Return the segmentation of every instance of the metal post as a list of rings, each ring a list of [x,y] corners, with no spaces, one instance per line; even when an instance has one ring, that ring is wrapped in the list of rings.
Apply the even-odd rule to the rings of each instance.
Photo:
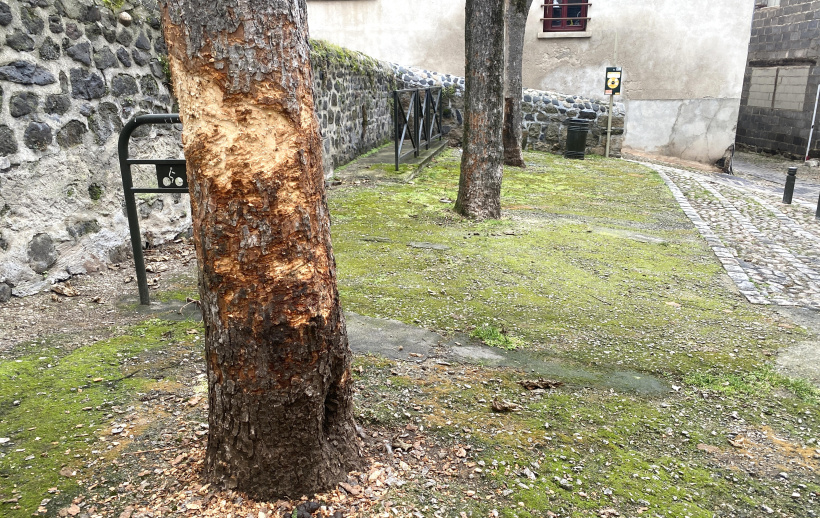
[[[399,171],[400,149],[400,144],[399,140],[401,137],[399,127],[399,117],[401,108],[400,105],[400,100],[398,91],[393,91],[393,111],[395,150],[395,170]]]
[[[789,167],[782,201],[785,204],[791,204],[792,202],[793,193],[796,179],[797,167]]]
[[[413,104],[414,116],[414,120],[413,129],[416,136],[415,149],[414,153],[414,157],[419,157],[420,146],[421,128],[419,119],[421,114],[421,110],[420,101],[421,90],[417,88],[415,95],[415,101]]]
[[[131,135],[136,128],[145,124],[172,124],[181,122],[178,114],[150,114],[136,117],[127,123],[121,131],[118,141],[118,154],[123,185],[127,216],[129,223],[129,228],[141,305],[149,305],[150,301],[139,224],[131,172],[131,165],[128,159],[128,145]]]
[[[607,128],[607,135],[605,157],[609,159],[610,151],[611,132],[612,126],[612,116],[614,101],[614,94],[610,94],[609,110]]]
[[[817,89],[816,99],[812,121],[808,140],[806,153],[805,157],[805,161],[808,161],[810,159],[809,152],[810,154],[811,144],[812,140],[815,126],[818,107],[818,103],[820,102],[820,85],[818,85],[818,91]]]
[[[118,145],[118,152],[129,228],[138,286],[141,305],[149,305],[150,303],[141,238],[135,197],[132,191],[133,187],[130,164],[128,162],[128,145],[131,133],[137,128],[137,117],[126,124],[119,136]]]
[[[425,101],[424,118],[425,131],[425,149],[429,150],[430,141],[432,133],[432,91],[428,88],[425,92]]]
[[[815,217],[818,220],[820,220],[820,197],[818,197],[818,201]]]
[[[442,139],[442,128],[443,106],[443,88],[439,90],[437,100],[438,98],[437,107],[437,122],[439,141],[443,140]]]

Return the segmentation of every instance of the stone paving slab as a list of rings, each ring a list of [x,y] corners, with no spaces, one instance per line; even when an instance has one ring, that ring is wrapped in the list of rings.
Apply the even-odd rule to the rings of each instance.
[[[683,210],[710,246],[739,290],[751,303],[802,307],[820,310],[820,222],[814,217],[815,205],[805,201],[787,205],[782,203],[782,191],[762,181],[689,171],[663,165],[648,163],[644,164],[656,170],[667,185]]]

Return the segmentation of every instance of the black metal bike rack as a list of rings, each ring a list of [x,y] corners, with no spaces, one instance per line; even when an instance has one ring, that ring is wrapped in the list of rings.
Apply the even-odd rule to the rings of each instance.
[[[399,162],[411,154],[415,157],[419,156],[422,145],[429,149],[430,142],[437,137],[440,141],[442,137],[441,125],[442,115],[442,87],[430,87],[426,88],[393,90],[394,118],[395,164],[396,171],[399,171]],[[412,150],[402,153],[402,148],[409,133]],[[407,111],[403,108],[401,100],[409,94],[409,101]]]
[[[186,161],[182,159],[128,159],[128,146],[132,132],[142,125],[155,124],[180,124],[181,120],[178,114],[149,114],[135,117],[125,125],[120,133],[118,143],[118,153],[127,213],[141,305],[150,305],[148,286],[139,225],[135,194],[142,193],[189,193],[186,170]],[[156,166],[157,188],[134,187],[131,172],[131,165],[152,165]]]

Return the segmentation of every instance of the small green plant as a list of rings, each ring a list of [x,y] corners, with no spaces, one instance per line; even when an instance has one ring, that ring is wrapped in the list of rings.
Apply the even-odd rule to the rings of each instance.
[[[507,335],[504,329],[500,329],[491,325],[485,324],[471,331],[470,338],[477,338],[482,340],[487,345],[493,347],[502,348],[508,350],[514,350],[524,345],[524,342],[519,338]]]
[[[806,402],[814,402],[820,400],[820,390],[806,380],[787,377],[778,373],[770,366],[765,366],[750,372],[739,374],[726,374],[709,371],[692,373],[685,378],[685,383],[701,388],[728,395],[740,394],[758,396],[765,396],[769,394],[776,388],[783,388],[793,393],[795,397]]]
[[[163,55],[158,56],[158,60],[162,68],[163,72],[165,76],[165,82],[170,85],[172,81],[171,76],[170,63],[167,56]]]
[[[115,12],[120,10],[124,4],[126,0],[102,0],[103,5],[108,8]]]
[[[89,195],[92,200],[96,201],[100,199],[102,195],[102,190],[101,186],[96,183],[89,184],[88,191]]]
[[[453,85],[451,85],[446,87],[442,88],[442,102],[448,103],[456,94],[456,87]]]

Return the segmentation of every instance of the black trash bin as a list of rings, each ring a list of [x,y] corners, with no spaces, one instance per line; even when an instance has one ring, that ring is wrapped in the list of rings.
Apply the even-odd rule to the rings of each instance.
[[[564,158],[579,159],[583,160],[585,156],[586,142],[587,134],[589,130],[590,121],[585,119],[575,118],[570,118],[568,121],[568,129],[566,145],[566,150],[564,154]]]

